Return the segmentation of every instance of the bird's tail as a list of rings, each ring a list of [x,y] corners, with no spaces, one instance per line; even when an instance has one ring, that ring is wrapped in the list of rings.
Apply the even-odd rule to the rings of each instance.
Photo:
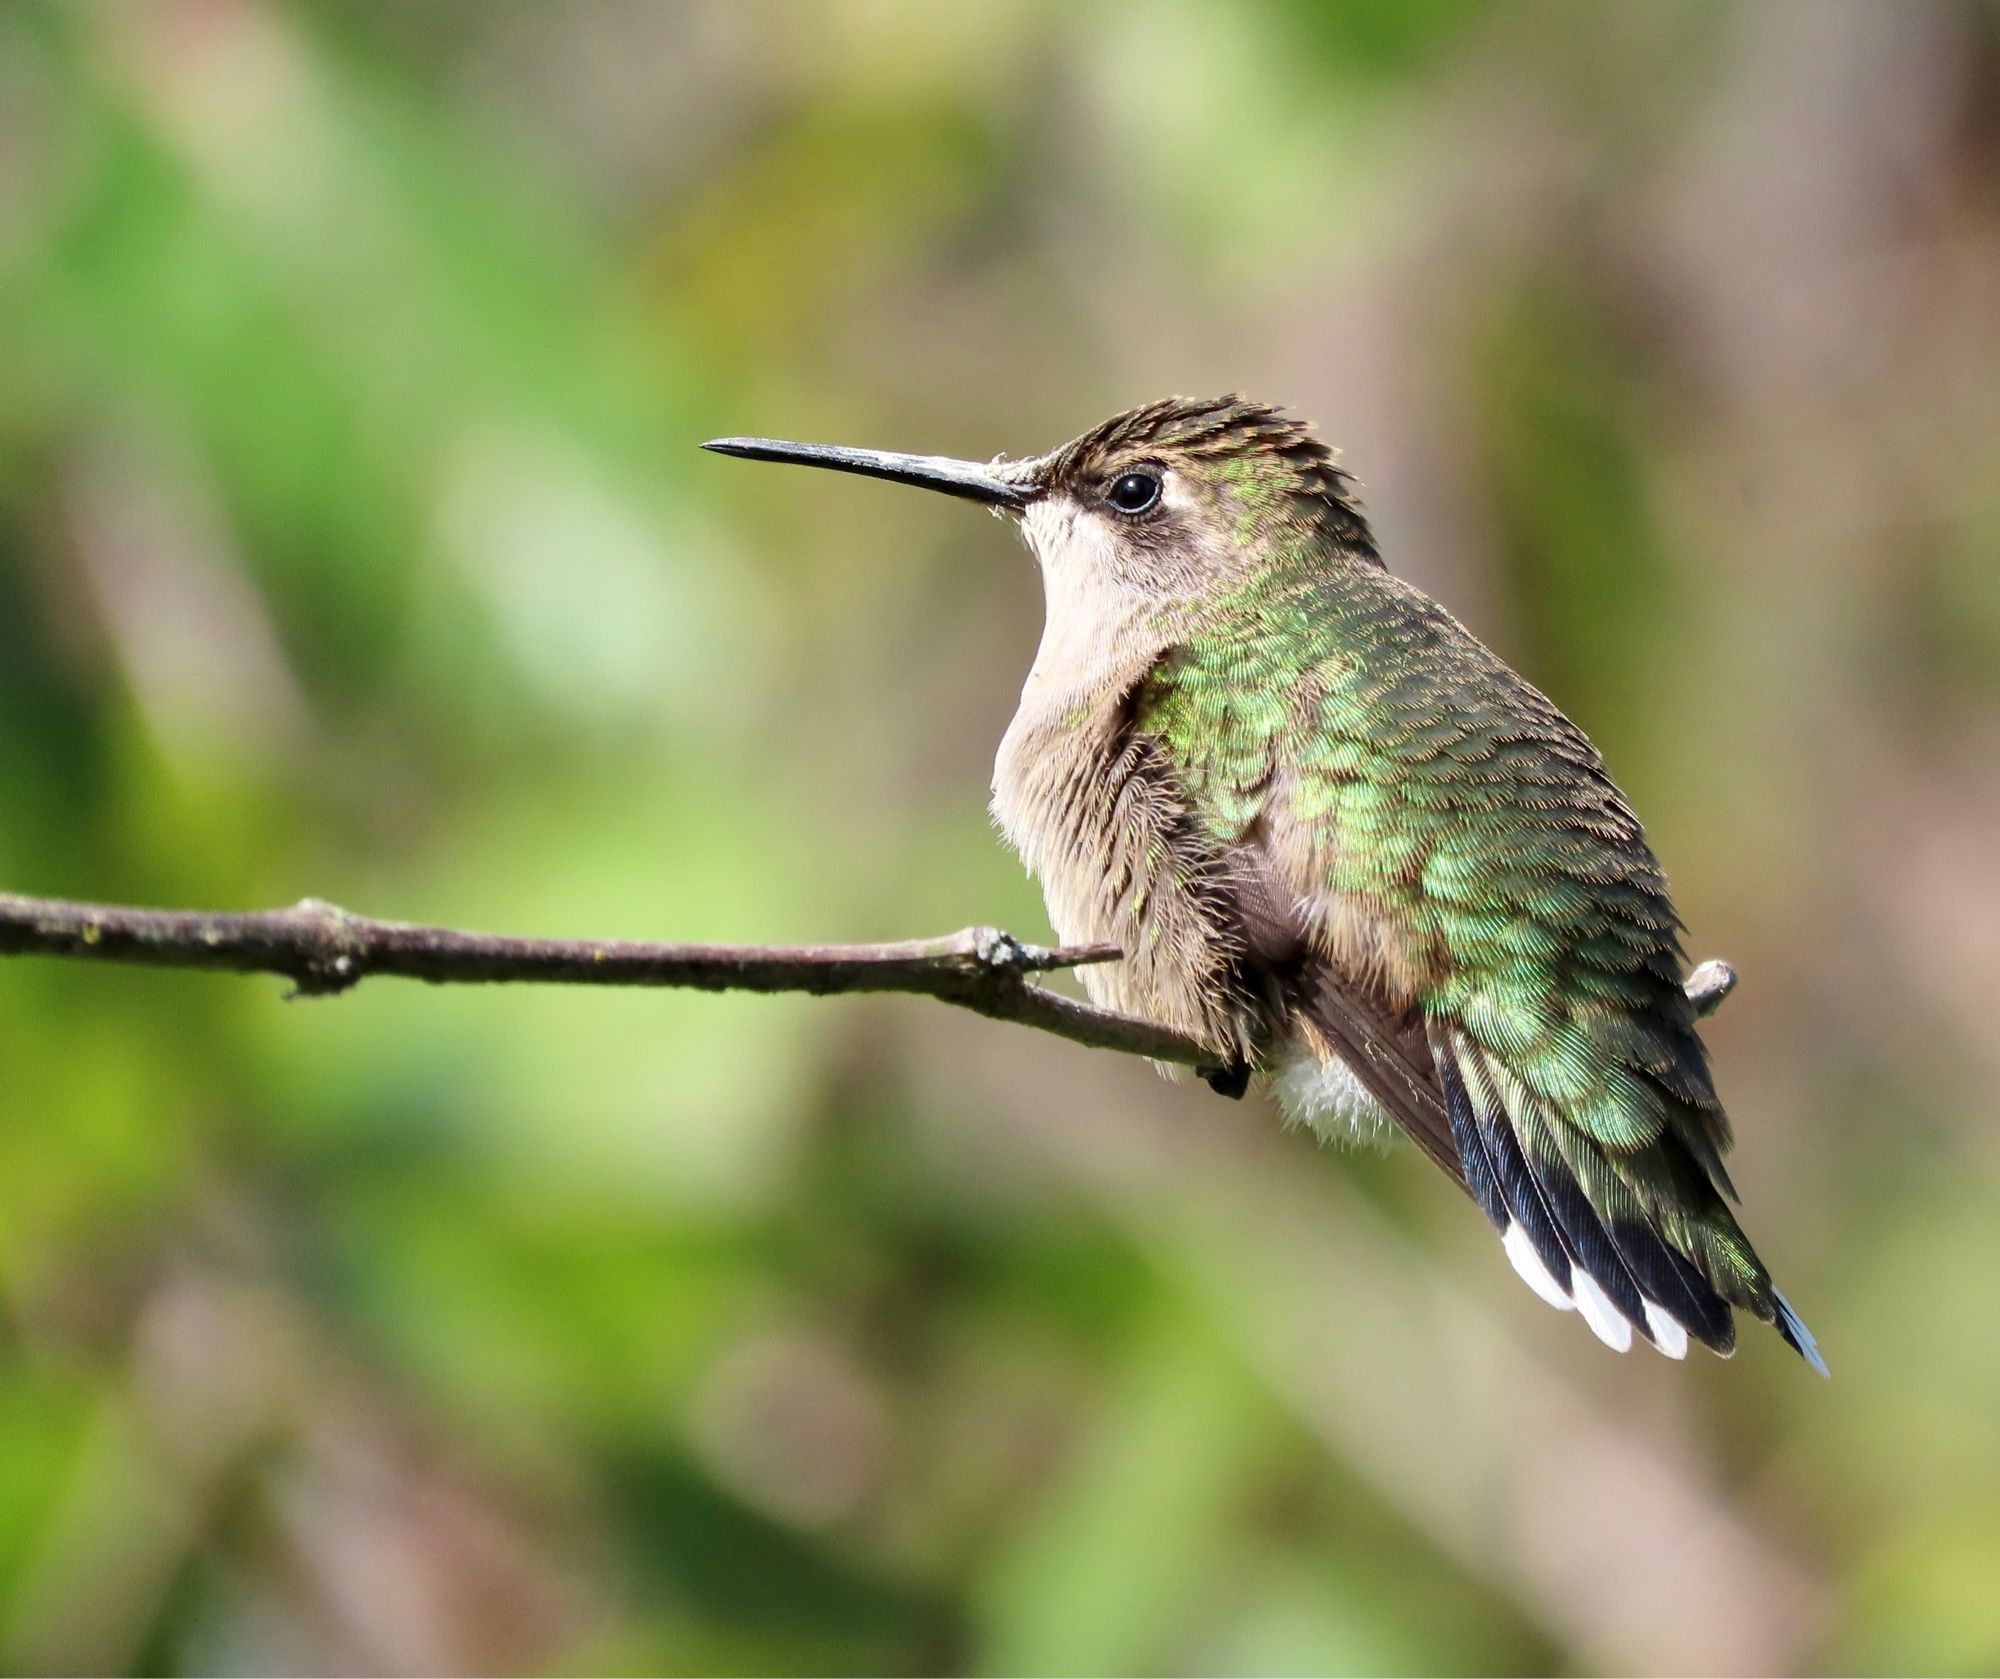
[[[1735,1349],[1734,1307],[1767,1322],[1822,1376],[1829,1372],[1813,1337],[1771,1278],[1727,1206],[1707,1163],[1671,1129],[1621,1152],[1569,1121],[1547,1096],[1534,1092],[1462,1030],[1440,1020],[1431,1027],[1432,1053],[1469,1191],[1497,1229],[1516,1271],[1540,1297],[1562,1310],[1576,1310],[1600,1340],[1622,1352],[1636,1333],[1670,1358],[1683,1358],[1692,1338],[1725,1357]]]

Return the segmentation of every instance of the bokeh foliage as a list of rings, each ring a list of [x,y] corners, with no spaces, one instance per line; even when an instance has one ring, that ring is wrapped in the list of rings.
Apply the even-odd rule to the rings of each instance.
[[[980,455],[1037,450],[1138,399],[1235,387],[1298,406],[1349,449],[1392,563],[1438,593],[1594,731],[1651,824],[1693,933],[1747,975],[1712,1034],[1753,1231],[1828,1348],[1830,1386],[1758,1335],[1732,1364],[1615,1360],[1519,1290],[1470,1211],[1412,1155],[1341,1160],[1206,1092],[927,1004],[365,988],[327,1004],[228,979],[0,963],[0,1665],[24,1670],[1985,1671],[2000,1663],[2000,1245],[1993,1118],[2000,952],[2000,24],[1988,4],[1591,6],[1525,0],[568,4],[23,0],[0,9],[0,881],[15,891],[230,907],[323,895],[373,913],[517,930],[751,940],[897,936],[1043,915],[981,813],[986,765],[1037,632],[1034,577],[1009,536],[958,506],[700,456],[701,436],[760,430]]]

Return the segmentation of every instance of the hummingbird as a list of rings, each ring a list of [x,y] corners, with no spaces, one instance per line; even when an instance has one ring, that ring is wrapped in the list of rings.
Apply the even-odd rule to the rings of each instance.
[[[1478,1205],[1526,1285],[1621,1352],[1638,1336],[1675,1360],[1696,1340],[1725,1357],[1735,1349],[1735,1309],[1767,1323],[1821,1375],[1828,1372],[1814,1340],[1737,1223],[1724,1155],[1732,1141],[1683,979],[1682,927],[1640,823],[1585,732],[1437,603],[1385,567],[1350,476],[1314,430],[1285,411],[1236,396],[1162,399],[1121,413],[1044,455],[986,462],[757,438],[714,439],[710,451],[882,478],[959,497],[1017,518],[1044,583],[1045,630],[995,761],[991,809],[1040,885],[1063,941],[1116,943],[1124,960],[1081,970],[1094,1002],[1175,1028],[1213,1050],[1207,1081],[1228,1096],[1267,1084],[1290,1114],[1332,1140],[1404,1133]]]

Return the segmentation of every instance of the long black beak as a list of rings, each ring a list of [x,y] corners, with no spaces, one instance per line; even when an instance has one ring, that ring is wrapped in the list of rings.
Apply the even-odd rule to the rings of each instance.
[[[944,457],[906,454],[867,449],[756,438],[722,438],[703,443],[704,449],[747,459],[786,462],[863,475],[926,488],[997,507],[1020,510],[1033,500],[1036,491],[1031,483],[1016,482],[1004,475],[1008,468]]]

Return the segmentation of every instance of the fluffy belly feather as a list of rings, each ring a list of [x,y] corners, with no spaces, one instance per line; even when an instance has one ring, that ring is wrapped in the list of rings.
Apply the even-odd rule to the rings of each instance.
[[[1256,1033],[1237,986],[1236,963],[1241,947],[1214,861],[1191,831],[1173,784],[1151,747],[1119,734],[1113,695],[1089,705],[1023,710],[1004,738],[995,769],[993,811],[1003,831],[1042,885],[1052,924],[1063,941],[1117,943],[1125,959],[1080,970],[1084,985],[1097,1003],[1171,1027],[1215,1045],[1220,1059],[1245,1055]]]
[[[1396,1133],[1391,1117],[1365,1088],[1355,1073],[1338,1057],[1322,1058],[1307,1046],[1295,1042],[1285,1045],[1274,1055],[1270,1068],[1271,1088],[1289,1118],[1305,1125],[1328,1142],[1385,1146]]]

